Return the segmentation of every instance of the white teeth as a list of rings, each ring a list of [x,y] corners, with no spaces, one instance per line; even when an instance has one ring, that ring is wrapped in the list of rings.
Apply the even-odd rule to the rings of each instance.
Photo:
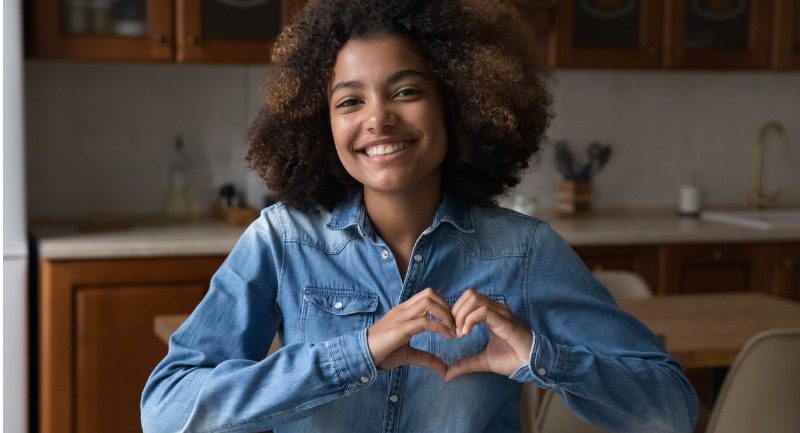
[[[402,142],[394,143],[371,146],[364,150],[367,156],[381,156],[391,154],[407,148],[411,142],[405,141]]]

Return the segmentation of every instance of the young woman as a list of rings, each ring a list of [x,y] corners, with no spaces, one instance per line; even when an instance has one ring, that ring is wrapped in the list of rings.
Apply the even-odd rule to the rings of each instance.
[[[311,3],[295,23],[283,33],[273,52],[276,66],[266,88],[266,104],[252,131],[249,161],[281,199],[249,227],[214,277],[204,300],[170,340],[169,352],[149,378],[142,399],[142,423],[146,432],[415,432],[519,432],[520,386],[526,381],[562,394],[567,405],[587,421],[616,432],[691,432],[696,416],[697,398],[678,365],[646,328],[621,310],[566,244],[545,222],[495,206],[493,199],[515,183],[542,140],[550,115],[548,95],[535,66],[512,41],[521,39],[518,20],[511,10],[491,2],[411,0],[323,0]],[[283,347],[269,356],[265,354],[277,332]]]

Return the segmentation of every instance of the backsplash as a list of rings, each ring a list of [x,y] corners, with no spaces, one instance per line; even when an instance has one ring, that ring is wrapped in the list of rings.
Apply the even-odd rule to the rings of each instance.
[[[89,64],[30,61],[26,63],[26,99],[28,203],[30,216],[35,219],[104,216],[150,215],[161,212],[165,200],[169,151],[177,133],[182,135],[192,162],[191,181],[196,211],[207,212],[221,183],[231,182],[251,192],[261,189],[244,165],[246,131],[261,102],[261,84],[269,68],[249,66]],[[752,152],[759,128],[772,119],[784,123],[792,143],[788,150],[779,146],[775,136],[770,136],[765,150],[763,191],[780,191],[779,206],[800,206],[800,78],[800,73],[686,73],[599,71],[556,71],[553,84],[556,116],[548,133],[551,143],[564,139],[581,155],[587,144],[596,140],[613,144],[612,159],[596,179],[594,187],[594,208],[676,207],[678,185],[689,180],[692,171],[703,194],[704,208],[745,206],[750,183]],[[553,208],[557,176],[551,144],[545,147],[514,193],[536,201],[538,208]]]

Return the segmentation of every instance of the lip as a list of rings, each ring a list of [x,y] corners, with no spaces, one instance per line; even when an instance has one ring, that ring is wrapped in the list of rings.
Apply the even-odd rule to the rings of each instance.
[[[382,137],[377,139],[371,140],[361,145],[354,148],[354,151],[362,154],[366,154],[366,149],[371,147],[393,143],[402,142],[408,142],[412,143],[416,141],[416,137],[408,136],[390,136],[386,137]]]

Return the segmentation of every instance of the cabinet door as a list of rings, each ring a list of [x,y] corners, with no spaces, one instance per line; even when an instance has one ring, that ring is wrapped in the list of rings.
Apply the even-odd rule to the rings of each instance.
[[[667,34],[666,65],[671,68],[702,69],[766,69],[769,65],[769,56],[771,0],[669,0],[666,30]]]
[[[172,29],[173,11],[171,2],[160,0],[33,0],[30,9],[31,27],[29,31],[31,56],[42,58],[76,60],[167,61],[172,60],[173,34]]]
[[[555,39],[556,67],[609,68],[659,68],[661,64],[661,52],[663,3],[659,0],[568,0],[559,2],[556,11],[557,29]]]
[[[703,245],[672,245],[662,247],[660,270],[660,289],[662,293],[676,293],[685,294],[731,292],[741,292],[753,290],[766,291],[765,258],[760,253],[757,245],[741,244],[707,244]]]
[[[657,262],[658,252],[656,246],[586,246],[584,247],[575,247],[576,252],[590,270],[622,270],[636,273],[646,281],[653,291],[657,291],[658,280],[657,276],[658,266]]]
[[[180,62],[203,62],[266,63],[270,61],[271,46],[283,27],[302,6],[306,0],[177,0],[176,9],[176,60]]]
[[[147,375],[167,349],[153,331],[153,315],[189,312],[199,300],[209,283],[211,277],[223,261],[224,257],[198,257],[115,260],[41,261],[39,274],[38,313],[38,416],[38,431],[42,433],[140,432],[138,401]]]
[[[206,287],[200,284],[188,285],[94,286],[77,288],[75,298],[75,419],[76,431],[81,433],[122,432],[141,433],[139,401],[147,377],[166,352],[166,347],[153,332],[153,320],[156,315],[190,313],[202,297]]]
[[[779,69],[800,69],[800,3],[795,0],[776,0],[776,8],[773,16],[774,22],[773,27],[772,66]]]
[[[769,250],[770,260],[770,269],[772,285],[772,293],[776,295],[799,301],[800,301],[800,244],[773,244],[765,247]]]

